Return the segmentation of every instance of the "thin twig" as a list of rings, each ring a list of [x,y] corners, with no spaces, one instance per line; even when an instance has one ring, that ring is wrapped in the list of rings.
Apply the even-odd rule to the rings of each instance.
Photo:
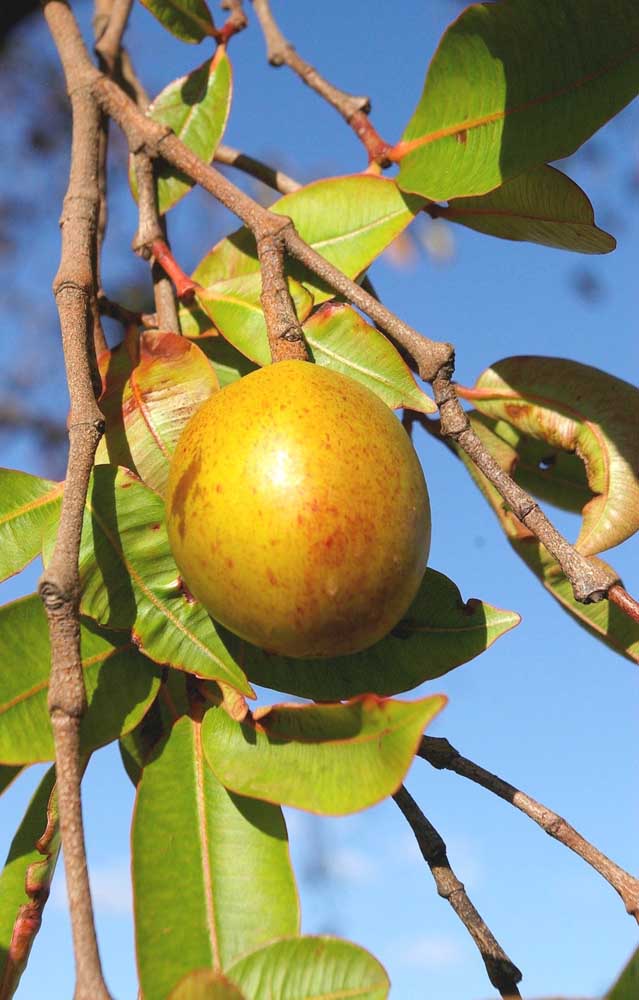
[[[311,88],[339,112],[358,137],[367,150],[369,161],[385,166],[389,164],[388,155],[390,145],[381,138],[370,122],[368,115],[370,108],[370,99],[366,96],[357,96],[349,94],[333,86],[311,65],[298,55],[293,46],[283,35],[278,26],[271,11],[269,0],[253,0],[254,9],[261,26],[267,48],[267,57],[270,64],[276,67],[287,65]]]
[[[159,215],[157,201],[157,186],[153,162],[144,151],[137,151],[133,157],[138,193],[138,204],[139,222],[137,231],[132,244],[134,251],[145,259],[150,260],[154,294],[154,300],[160,328],[166,331],[180,331],[176,301],[172,284],[159,263],[153,259],[153,245],[159,241],[164,246],[168,246],[165,241],[165,231]]]
[[[95,50],[99,57],[103,67],[111,76],[115,75],[120,55],[122,38],[129,18],[133,0],[110,0],[110,8],[107,18],[96,16],[94,25],[95,39]]]
[[[220,5],[222,9],[230,12],[227,20],[220,30],[216,33],[216,37],[219,44],[226,44],[231,37],[247,28],[248,20],[243,9],[242,0],[222,0]]]
[[[129,309],[121,304],[110,299],[101,292],[98,296],[98,304],[101,314],[114,319],[126,326],[133,325],[142,325],[148,328],[158,328],[158,318],[156,313],[143,313]]]
[[[616,604],[626,615],[634,621],[639,623],[639,602],[626,591],[621,584],[617,583],[610,588],[608,595],[609,600]]]
[[[98,163],[99,108],[91,92],[91,76],[66,72],[83,41],[74,21],[68,19],[68,7],[59,0],[44,0],[44,13],[63,65],[71,101],[73,124],[70,176],[62,214],[62,246],[60,266],[53,285],[60,321],[71,404],[69,423],[70,448],[60,522],[53,555],[38,585],[49,623],[52,662],[48,701],[55,744],[60,821],[76,964],[76,1000],[108,1000],[109,995],[103,979],[96,938],[85,851],[81,801],[80,721],[87,707],[80,650],[78,554],[89,479],[104,422],[96,402],[91,375],[92,331],[92,303],[96,298],[96,243],[99,204]]]
[[[271,188],[283,194],[289,194],[299,190],[302,185],[282,172],[273,168],[259,160],[231,147],[222,144],[216,148],[214,159],[218,162],[238,169],[259,180]]]
[[[499,991],[502,998],[517,998],[521,996],[517,986],[523,975],[503,950],[467,895],[465,888],[453,871],[448,860],[446,846],[441,836],[420,809],[403,784],[393,797],[412,829],[422,854],[432,873],[439,895],[447,900],[470,934],[483,959],[490,982]]]
[[[577,854],[601,875],[615,890],[621,898],[628,913],[639,922],[639,879],[634,877],[608,858],[581,835],[563,818],[512,785],[460,754],[445,738],[423,737],[417,754],[436,768],[450,770],[480,785],[514,806],[535,822],[549,835]]]

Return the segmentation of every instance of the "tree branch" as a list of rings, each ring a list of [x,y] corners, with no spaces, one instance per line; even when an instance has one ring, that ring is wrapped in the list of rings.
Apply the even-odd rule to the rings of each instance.
[[[460,754],[445,738],[423,737],[417,754],[436,768],[450,770],[480,785],[517,808],[535,822],[549,835],[577,854],[599,873],[619,894],[628,913],[639,922],[639,881],[608,858],[575,830],[566,820],[512,785]]]
[[[138,191],[138,202],[139,222],[138,229],[133,241],[133,250],[145,259],[151,261],[151,272],[153,284],[155,306],[159,325],[162,330],[180,332],[176,300],[172,284],[157,260],[153,260],[153,246],[159,241],[165,246],[165,231],[158,211],[157,198],[157,186],[153,162],[145,151],[138,151],[133,154],[133,159]]]
[[[388,151],[391,147],[378,134],[369,120],[370,102],[369,97],[351,95],[333,86],[312,66],[299,56],[292,45],[282,34],[271,11],[269,0],[253,0],[254,9],[261,26],[267,48],[267,58],[270,64],[276,67],[287,65],[311,88],[339,112],[366,148],[370,162],[375,162],[383,166],[389,166]]]
[[[283,239],[277,234],[266,234],[257,243],[257,250],[260,263],[262,284],[261,301],[266,323],[272,361],[295,360],[309,361],[302,330],[288,286],[284,265],[285,259]],[[290,223],[284,218],[282,220],[284,228]]]
[[[61,220],[62,236],[61,262],[53,287],[59,314],[71,404],[69,424],[70,449],[60,522],[53,555],[38,584],[49,622],[52,662],[48,701],[55,743],[59,809],[76,964],[76,1000],[109,1000],[102,974],[96,939],[85,852],[80,786],[83,767],[80,757],[80,721],[87,707],[80,650],[78,557],[85,502],[95,451],[105,424],[96,402],[91,375],[93,320],[92,304],[96,298],[96,255],[99,202],[98,169],[99,108],[90,90],[91,79],[81,72],[78,76],[66,74],[72,109],[73,125],[70,177]],[[65,70],[83,42],[74,22],[67,19],[68,9],[60,0],[45,0],[44,13]]]
[[[283,194],[289,194],[299,190],[302,185],[282,172],[275,169],[264,163],[233,148],[226,145],[221,145],[216,148],[214,159],[218,162],[239,169],[262,182],[271,188]]]
[[[445,843],[438,832],[425,816],[403,784],[393,797],[412,829],[422,854],[432,873],[439,895],[447,900],[470,934],[480,953],[485,965],[489,980],[503,998],[510,1000],[521,996],[516,984],[522,979],[522,974],[505,953],[467,896],[464,886],[459,880],[450,866]]]
[[[626,591],[620,583],[615,583],[610,589],[608,593],[609,600],[616,604],[626,615],[634,621],[639,623],[639,602]]]

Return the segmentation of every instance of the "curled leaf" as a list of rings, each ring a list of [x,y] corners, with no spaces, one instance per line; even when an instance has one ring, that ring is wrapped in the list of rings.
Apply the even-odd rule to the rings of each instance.
[[[573,361],[557,358],[524,356],[504,359],[485,371],[471,390],[460,389],[460,395],[473,401],[479,411],[494,420],[501,420],[513,426],[520,434],[532,437],[548,446],[551,456],[558,450],[576,454],[585,466],[588,488],[593,495],[584,506],[582,524],[576,546],[584,555],[591,555],[620,544],[639,528],[639,436],[636,431],[639,420],[639,390],[626,382],[594,368]]]

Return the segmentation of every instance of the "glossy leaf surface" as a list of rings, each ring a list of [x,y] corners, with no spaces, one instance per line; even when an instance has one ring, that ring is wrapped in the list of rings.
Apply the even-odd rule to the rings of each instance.
[[[426,413],[436,412],[437,406],[418,386],[410,370],[393,344],[377,330],[366,322],[360,314],[348,305],[328,304],[315,313],[304,325],[304,335],[314,362],[349,376],[363,384],[381,398],[392,409],[403,407]]]
[[[459,394],[471,399],[480,412],[513,425],[519,432],[545,442],[552,448],[576,453],[584,463],[589,489],[594,495],[584,508],[582,525],[576,545],[582,553],[589,555],[613,547],[632,535],[639,527],[639,437],[636,430],[639,419],[639,390],[627,383],[597,369],[570,360],[542,357],[514,357],[498,362],[480,376],[473,391],[462,390]]]
[[[405,191],[417,192],[436,201],[487,193],[512,177],[543,164],[570,155],[639,92],[639,6],[632,0],[510,0],[501,3],[473,4],[446,30],[430,66],[420,100],[395,152],[402,159],[398,182]]]
[[[39,929],[43,911],[59,854],[59,838],[54,785],[56,772],[51,767],[39,784],[11,844],[4,868],[0,874],[0,992],[3,998],[13,997],[29,955],[33,940]]]
[[[477,484],[495,512],[505,533],[513,548],[535,574],[543,585],[571,616],[581,625],[616,651],[634,661],[639,663],[639,625],[624,614],[616,605],[605,600],[595,604],[585,605],[575,600],[571,585],[553,558],[528,530],[505,507],[504,502],[494,487],[460,451],[460,456]],[[517,459],[517,452],[492,430],[490,424],[481,415],[470,413],[471,424],[487,449],[493,456],[503,470],[512,473]]]
[[[220,629],[227,646],[252,680],[259,685],[299,696],[323,701],[340,700],[371,692],[379,696],[398,694],[442,675],[479,655],[521,621],[516,613],[499,609],[475,599],[464,602],[456,585],[441,573],[428,568],[418,594],[403,619],[387,637],[361,653],[329,659],[304,661],[302,670],[298,660],[268,654]]]
[[[104,388],[100,403],[107,421],[106,433],[97,450],[96,463],[104,462],[129,468],[153,489],[163,493],[168,476],[168,466],[177,441],[188,420],[219,386],[213,366],[197,346],[182,336],[170,332],[146,331],[138,338],[128,338],[114,350],[101,356],[100,365]]]
[[[192,43],[200,42],[204,37],[214,35],[214,26],[206,0],[140,0],[143,4],[160,22],[163,26],[173,34],[184,41]]]
[[[549,166],[542,166],[510,180],[488,194],[478,197],[452,199],[447,208],[436,209],[436,215],[485,234],[509,240],[531,242],[555,248],[590,254],[610,253],[617,245],[613,237],[595,225],[593,208],[588,198],[579,186],[559,171]]]
[[[226,792],[207,766],[202,750],[199,724],[186,716],[175,723],[167,741],[144,770],[138,790],[132,837],[137,958],[144,1000],[163,1000],[188,972],[204,968],[222,971],[240,956],[277,937],[297,934],[299,917],[297,895],[289,858],[286,828],[280,809]]]
[[[422,199],[404,195],[393,181],[368,175],[354,175],[320,180],[283,197],[270,206],[272,212],[291,217],[300,236],[319,253],[351,278],[359,276],[369,265],[410,223],[423,204]],[[193,273],[193,278],[205,287],[230,278],[256,272],[259,268],[254,240],[246,229],[240,229],[214,247],[203,259]],[[305,285],[317,305],[335,294],[323,285],[314,275],[289,261],[289,274]]]
[[[445,704],[446,698],[438,695],[411,703],[379,699],[372,694],[344,704],[322,705],[277,705],[262,710],[240,723],[230,718],[222,708],[212,708],[204,719],[202,736],[204,751],[211,767],[223,784],[238,793],[323,814],[342,815],[364,809],[393,793],[401,782],[410,764],[423,729]]]
[[[23,764],[54,759],[54,747],[47,706],[51,653],[46,615],[40,597],[33,595],[4,606],[0,611],[0,761],[9,764]],[[114,740],[137,725],[156,695],[159,685],[159,669],[139,652],[126,634],[109,632],[98,629],[93,622],[85,620],[81,626],[81,648],[84,679],[89,707],[81,723],[81,749],[87,752]]]
[[[81,607],[86,615],[111,628],[132,630],[140,649],[155,661],[208,678],[225,681],[251,697],[252,691],[243,673],[219,638],[214,625],[202,606],[194,602],[183,589],[169,546],[164,521],[164,505],[158,494],[149,489],[127,470],[100,465],[94,470],[86,506],[80,553]]]
[[[228,979],[209,970],[201,969],[187,975],[170,994],[168,1000],[245,1000],[244,995]]]
[[[197,301],[227,341],[251,361],[262,366],[272,362],[264,314],[261,305],[261,276],[259,272],[228,279],[209,286],[197,296]],[[313,297],[299,282],[289,279],[289,288],[300,323],[307,318],[313,306]]]
[[[170,128],[187,147],[206,163],[210,162],[223,135],[230,108],[232,92],[232,79],[231,66],[224,46],[219,46],[214,57],[187,75],[172,82],[157,96],[148,109],[149,116],[155,121]],[[160,160],[156,170],[159,214],[166,214],[193,186],[193,181],[165,161]],[[130,171],[131,186],[137,200],[137,183],[132,165]]]
[[[0,581],[20,571],[38,555],[42,549],[44,529],[52,522],[57,522],[60,512],[63,484],[53,482],[16,470],[0,468]]]
[[[246,1000],[261,1000],[268,996],[270,1000],[329,1000],[348,997],[360,1000],[387,1000],[390,984],[386,971],[373,956],[362,948],[347,941],[325,936],[305,937],[275,942],[241,959],[228,972],[231,979],[241,988]]]

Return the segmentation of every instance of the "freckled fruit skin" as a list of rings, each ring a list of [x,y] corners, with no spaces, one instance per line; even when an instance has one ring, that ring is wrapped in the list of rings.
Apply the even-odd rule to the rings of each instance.
[[[417,592],[426,567],[430,540],[430,508],[422,470],[409,438],[391,410],[369,390],[348,377],[305,361],[284,361],[259,369],[213,395],[195,414],[179,439],[171,465],[167,496],[167,524],[172,551],[187,586],[215,619],[244,639],[271,652],[298,658],[321,658],[360,651],[378,641],[396,625]]]

